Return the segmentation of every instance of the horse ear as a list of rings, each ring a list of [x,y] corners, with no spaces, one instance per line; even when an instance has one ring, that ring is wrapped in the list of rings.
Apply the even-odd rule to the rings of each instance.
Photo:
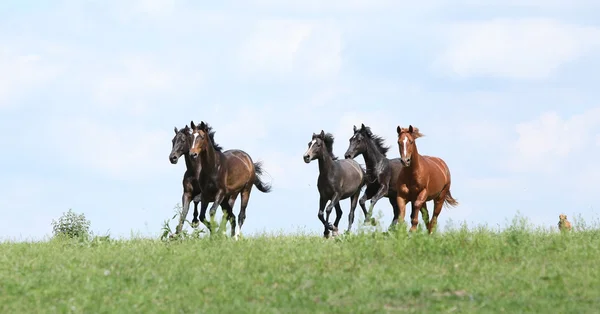
[[[353,129],[354,133],[358,132],[357,131],[357,128],[354,124]]]
[[[191,128],[194,129],[196,128],[196,126],[193,121],[193,119],[190,124]]]
[[[199,129],[205,130],[206,129],[206,125],[204,121],[201,121],[200,126],[199,124]]]
[[[412,125],[409,125],[408,131],[409,133],[413,133],[414,131],[414,129]]]
[[[398,124],[397,128],[397,132],[399,136],[401,132],[401,128]]]
[[[321,137],[324,137],[325,135],[324,130],[322,130],[320,134]]]
[[[174,130],[175,134],[179,133],[178,132],[178,130],[176,126],[175,125]]]
[[[365,126],[364,123],[361,123],[361,130],[365,130]]]

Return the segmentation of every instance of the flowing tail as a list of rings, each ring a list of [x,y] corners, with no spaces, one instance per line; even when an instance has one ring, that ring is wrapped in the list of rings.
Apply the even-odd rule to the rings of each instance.
[[[262,162],[258,162],[254,163],[255,171],[255,175],[256,173],[254,184],[257,188],[259,190],[264,193],[269,193],[271,190],[271,185],[266,183],[262,181],[261,177],[263,174]]]
[[[459,205],[459,202],[455,199],[452,196],[450,190],[448,190],[448,193],[447,193],[444,201],[447,206],[455,207],[455,206]]]

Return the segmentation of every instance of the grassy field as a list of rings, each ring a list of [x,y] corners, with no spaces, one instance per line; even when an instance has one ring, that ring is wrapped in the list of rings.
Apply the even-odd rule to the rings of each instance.
[[[57,240],[35,243],[0,243],[0,313],[327,313],[386,313],[403,312],[426,313],[596,313],[600,307],[600,232],[593,228],[583,228],[570,233],[533,229],[517,219],[514,225],[504,230],[454,228],[431,236],[424,234],[366,232],[325,240],[317,236],[257,236],[236,241],[221,237],[168,241],[143,239],[135,240],[114,240],[98,238],[92,241]]]

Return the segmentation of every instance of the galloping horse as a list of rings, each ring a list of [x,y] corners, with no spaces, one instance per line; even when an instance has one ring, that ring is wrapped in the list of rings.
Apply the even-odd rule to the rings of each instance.
[[[348,230],[349,232],[354,216],[354,212],[356,207],[360,192],[365,183],[366,176],[365,171],[355,160],[349,159],[339,160],[334,156],[332,147],[334,140],[333,135],[329,133],[325,134],[323,130],[318,135],[313,133],[311,141],[308,144],[308,149],[303,156],[304,161],[308,164],[314,159],[318,159],[319,169],[319,174],[317,182],[320,199],[318,217],[324,226],[324,237],[328,238],[331,230],[335,237],[338,233],[338,227],[342,214],[341,206],[338,201],[350,198],[351,201]],[[329,222],[329,217],[334,206],[336,209],[336,217],[333,227]],[[326,207],[327,201],[331,202]],[[327,214],[324,218],[324,210]]]
[[[372,133],[371,128],[362,124],[360,130],[355,125],[353,129],[354,133],[349,140],[349,146],[344,156],[347,159],[353,159],[362,154],[366,165],[366,189],[359,202],[365,216],[365,223],[367,223],[372,216],[374,205],[383,197],[387,197],[393,209],[393,219],[390,227],[395,226],[398,222],[398,208],[396,198],[396,184],[398,176],[402,168],[402,164],[400,158],[388,159],[386,155],[390,147],[384,145],[384,139]],[[424,220],[428,220],[428,213],[425,203],[421,209],[421,211]],[[370,207],[367,215],[365,201],[371,199]]]
[[[177,164],[179,158],[183,155],[185,160],[186,170],[183,176],[182,185],[183,185],[182,204],[182,211],[179,223],[176,229],[176,235],[182,230],[184,222],[188,214],[190,202],[194,201],[194,210],[192,224],[193,228],[198,225],[198,204],[200,201],[200,187],[198,183],[198,178],[200,174],[201,168],[199,161],[190,157],[189,152],[191,144],[191,129],[186,125],[185,127],[179,130],[174,126],[175,137],[172,140],[172,150],[169,156],[169,161],[173,164]],[[214,140],[214,131],[208,135]]]
[[[437,219],[444,204],[454,207],[458,205],[458,201],[452,197],[450,191],[451,181],[451,177],[449,169],[447,165],[441,158],[423,155],[419,154],[415,140],[423,136],[416,127],[409,125],[408,129],[397,126],[399,150],[403,167],[398,177],[397,184],[397,202],[401,218],[404,220],[406,205],[409,201],[412,203],[411,220],[411,226],[410,231],[415,231],[418,223],[418,209],[422,208],[426,201],[433,200],[434,204],[434,209],[433,216],[430,222],[424,219],[430,235],[437,224]]]
[[[200,220],[212,231],[210,222],[206,220],[206,212],[209,202],[214,202],[209,213],[213,219],[219,204],[226,211],[231,227],[231,235],[237,239],[240,232],[246,216],[246,210],[253,184],[262,192],[267,193],[271,191],[271,186],[263,182],[260,177],[263,171],[261,162],[254,163],[251,157],[244,151],[237,149],[232,149],[222,152],[222,148],[215,143],[211,133],[213,129],[202,121],[197,127],[191,120],[191,134],[192,144],[189,152],[192,159],[199,159],[202,168],[198,180],[201,193],[201,199]],[[240,210],[238,220],[239,227],[236,228],[235,216],[233,212],[233,207],[237,197],[241,194]]]

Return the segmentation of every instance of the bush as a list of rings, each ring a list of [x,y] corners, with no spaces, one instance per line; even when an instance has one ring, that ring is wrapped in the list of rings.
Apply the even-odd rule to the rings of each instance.
[[[76,214],[70,208],[69,211],[63,214],[58,220],[59,221],[52,220],[53,233],[55,237],[79,238],[85,238],[90,236],[90,221],[86,219],[85,214]]]

